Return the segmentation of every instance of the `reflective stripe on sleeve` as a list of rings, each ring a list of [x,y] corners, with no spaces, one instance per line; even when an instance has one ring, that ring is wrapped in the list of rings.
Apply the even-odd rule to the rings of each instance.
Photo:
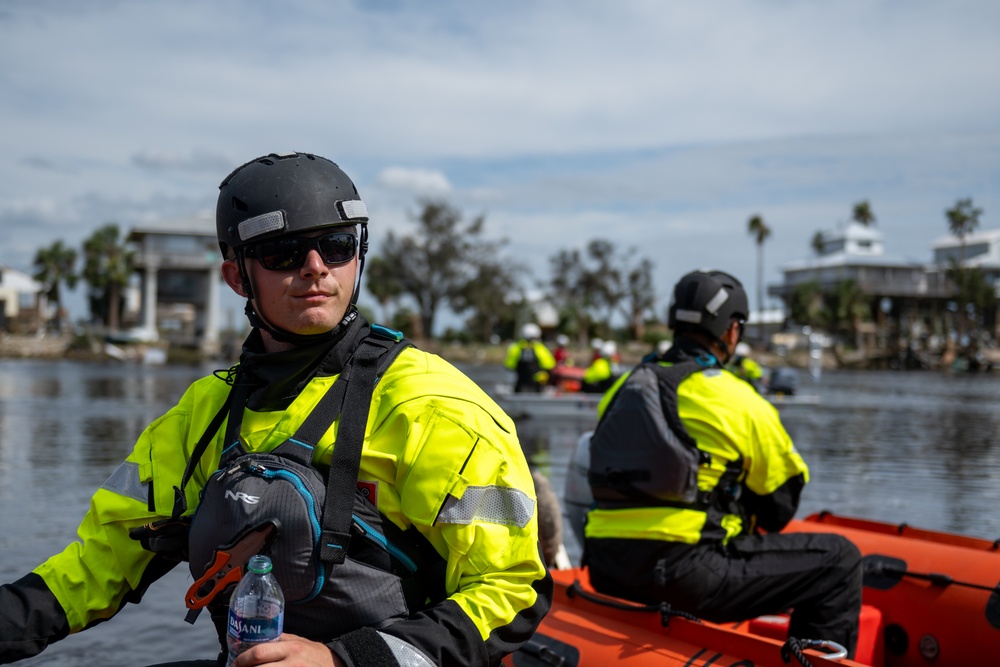
[[[525,493],[518,489],[494,486],[468,486],[460,500],[449,496],[443,505],[437,519],[438,523],[461,524],[470,524],[476,521],[505,525],[511,525],[523,528],[528,524],[534,512],[535,502]]]
[[[148,501],[148,483],[140,482],[139,465],[133,462],[125,461],[114,471],[102,485],[101,488],[112,492],[144,503]]]
[[[425,655],[412,645],[396,637],[380,632],[377,633],[386,644],[401,667],[434,667],[434,665]]]

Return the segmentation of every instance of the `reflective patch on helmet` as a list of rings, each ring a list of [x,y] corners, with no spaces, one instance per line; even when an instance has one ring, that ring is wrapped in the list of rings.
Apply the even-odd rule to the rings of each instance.
[[[719,308],[729,299],[729,294],[727,290],[721,288],[705,307],[707,312],[711,313],[713,315],[717,314]]]
[[[466,525],[478,521],[503,525],[511,525],[524,528],[533,515],[535,503],[527,494],[518,489],[494,486],[468,486],[460,500],[450,496],[443,505],[437,519],[438,523],[461,524]]]
[[[341,202],[340,202],[343,213],[346,219],[368,218],[368,213],[367,208],[364,202],[360,200],[346,200]]]
[[[700,323],[702,318],[700,312],[683,309],[677,309],[675,313],[675,320],[696,324]]]
[[[394,636],[376,631],[381,638],[388,646],[399,665],[404,665],[408,667],[434,667],[434,663],[415,647],[408,643]]]
[[[140,481],[139,470],[139,465],[133,462],[125,461],[116,469],[102,485],[101,488],[126,497],[142,502],[148,502],[148,484]]]
[[[274,211],[250,218],[238,224],[238,228],[240,239],[246,241],[266,233],[282,230],[286,227],[284,211]]]

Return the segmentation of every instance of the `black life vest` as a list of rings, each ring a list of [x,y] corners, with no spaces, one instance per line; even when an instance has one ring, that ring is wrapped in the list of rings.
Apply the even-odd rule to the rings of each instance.
[[[693,358],[685,355],[669,366],[663,366],[655,359],[645,360],[637,366],[613,396],[598,424],[590,441],[590,468],[588,477],[596,506],[603,509],[634,507],[663,506],[707,510],[723,501],[728,512],[732,509],[733,483],[742,471],[742,460],[731,463],[715,489],[704,491],[698,489],[699,466],[711,464],[711,455],[697,447],[696,441],[687,431],[679,415],[677,403],[677,390],[681,382],[694,373],[716,366],[715,358],[707,355]]]

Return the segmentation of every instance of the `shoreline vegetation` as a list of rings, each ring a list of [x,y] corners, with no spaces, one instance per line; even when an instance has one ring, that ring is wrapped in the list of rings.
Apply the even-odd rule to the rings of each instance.
[[[0,359],[63,359],[87,362],[120,362],[194,364],[215,360],[225,363],[235,362],[242,339],[228,345],[229,350],[221,355],[207,356],[192,348],[159,344],[108,344],[97,335],[26,335],[0,334]],[[924,355],[914,364],[905,363],[900,353],[889,350],[857,351],[831,347],[824,350],[821,359],[821,369],[892,369],[899,368],[933,370],[988,370],[1000,367],[1000,350],[988,350],[975,368],[947,352],[931,356]],[[452,363],[503,365],[509,340],[498,345],[453,343],[434,340],[414,341],[419,347],[439,355]],[[754,350],[753,358],[766,368],[786,367],[806,369],[810,367],[809,349],[774,350]],[[648,345],[631,341],[620,346],[621,366],[630,367],[651,351]],[[571,349],[570,357],[577,366],[586,365],[590,357],[589,348],[579,346]]]

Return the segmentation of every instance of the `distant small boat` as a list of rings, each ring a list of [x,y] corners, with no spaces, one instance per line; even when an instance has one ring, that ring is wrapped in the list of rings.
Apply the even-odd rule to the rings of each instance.
[[[785,406],[802,405],[816,405],[820,403],[820,399],[819,395],[813,394],[767,394],[763,396],[778,408]]]
[[[508,415],[515,419],[591,419],[596,422],[597,416],[597,406],[602,396],[598,393],[547,391],[539,393],[515,393],[506,385],[498,385],[492,393],[493,398]]]
[[[596,422],[597,416],[597,406],[603,395],[599,393],[567,392],[555,390],[548,390],[537,393],[515,393],[507,385],[498,385],[492,393],[494,399],[508,415],[515,419],[563,419],[584,420],[591,419]],[[820,402],[819,396],[814,394],[782,394],[764,394],[765,398],[780,409],[787,406],[815,405]]]

